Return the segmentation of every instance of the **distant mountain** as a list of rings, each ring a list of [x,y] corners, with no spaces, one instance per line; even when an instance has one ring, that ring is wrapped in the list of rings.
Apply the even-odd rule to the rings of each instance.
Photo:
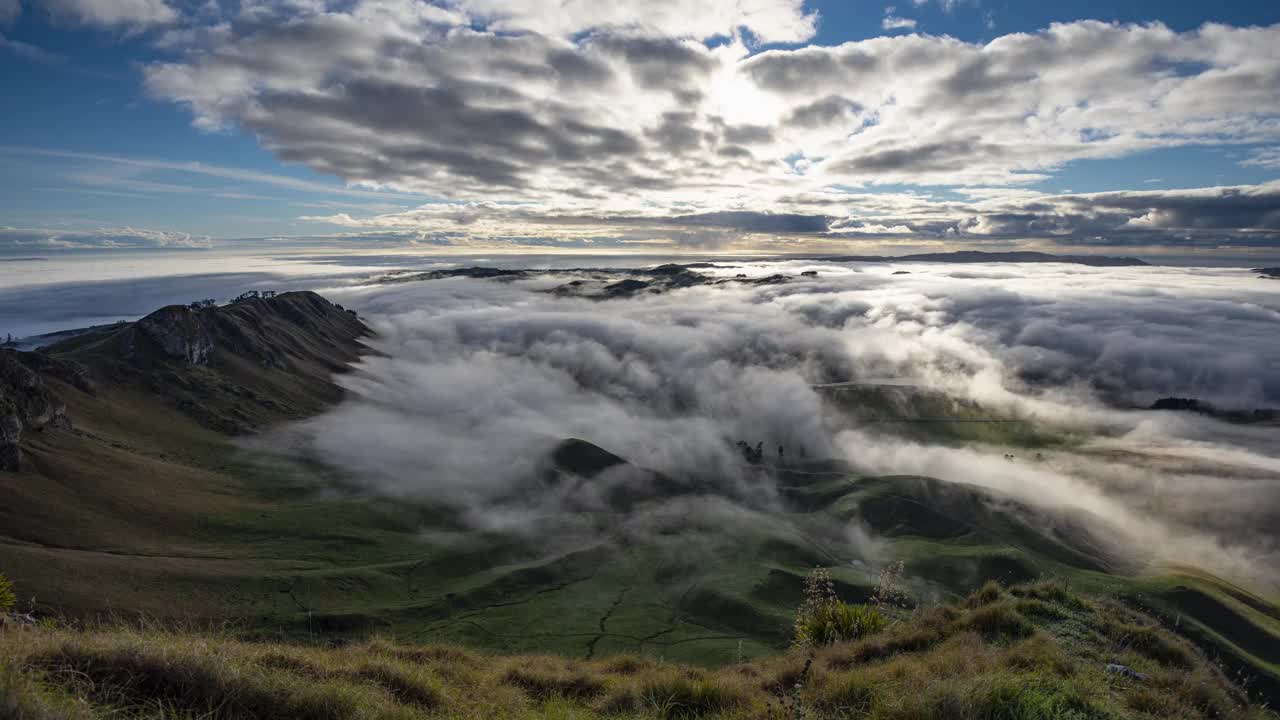
[[[1137,258],[1084,255],[1057,255],[1028,251],[1006,252],[958,251],[945,253],[931,253],[900,256],[817,256],[808,259],[822,260],[832,262],[861,262],[868,263],[891,262],[928,262],[964,264],[969,263],[1066,263],[1100,267],[1147,266],[1151,264]]]
[[[1150,409],[1189,412],[1205,415],[1229,422],[1242,423],[1273,423],[1280,419],[1280,410],[1269,408],[1239,409],[1223,409],[1196,398],[1165,397],[1157,400],[1152,404]]]

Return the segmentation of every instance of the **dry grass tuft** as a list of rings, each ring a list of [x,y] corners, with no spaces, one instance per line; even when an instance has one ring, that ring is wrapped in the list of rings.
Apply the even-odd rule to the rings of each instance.
[[[594,698],[602,694],[605,688],[604,682],[584,669],[557,658],[533,658],[528,661],[512,667],[503,675],[503,682],[521,689],[533,699],[543,701],[556,697],[582,700]]]

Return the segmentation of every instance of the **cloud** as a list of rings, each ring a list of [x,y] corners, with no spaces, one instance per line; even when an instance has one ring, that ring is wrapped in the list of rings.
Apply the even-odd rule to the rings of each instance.
[[[778,504],[769,478],[744,470],[732,445],[737,438],[850,461],[863,473],[918,473],[990,487],[1042,508],[1087,512],[1122,552],[1144,559],[1190,562],[1251,580],[1267,576],[1278,551],[1272,524],[1280,466],[1269,429],[1231,426],[1204,418],[1131,410],[1163,395],[1197,396],[1226,406],[1253,407],[1280,404],[1280,344],[1272,330],[1280,316],[1246,273],[1200,269],[905,265],[858,267],[796,261],[733,264],[711,271],[726,277],[817,269],[819,277],[777,285],[696,287],[626,300],[595,302],[546,294],[567,275],[505,283],[455,279],[340,290],[330,294],[375,321],[378,351],[343,379],[351,398],[335,410],[266,442],[291,446],[342,468],[375,491],[443,503],[478,528],[546,532],[549,519],[599,511],[598,499],[550,495],[540,480],[548,450],[563,437],[581,437],[750,512],[766,512]],[[970,401],[1081,440],[1053,452],[1043,464],[1008,463],[1001,448],[953,447],[904,436],[899,428],[843,414],[814,384],[852,380],[905,383]],[[1241,511],[1239,527],[1207,516],[1206,501]],[[632,476],[600,481],[630,483],[640,494],[650,478]],[[663,506],[691,507],[667,497]]]
[[[210,238],[187,233],[126,227],[120,228],[101,228],[94,230],[80,230],[28,229],[9,227],[0,227],[0,254],[19,254],[81,250],[183,248],[189,249],[210,247]]]
[[[1213,24],[1181,33],[1159,24],[1125,25],[1086,21],[1053,25],[1041,32],[1006,34],[985,44],[921,35],[898,35],[842,44],[753,52],[745,36],[709,45],[700,39],[744,25],[754,38],[805,38],[805,17],[798,3],[705,2],[688,5],[593,4],[576,13],[546,12],[541,3],[460,3],[452,15],[398,0],[325,5],[326,11],[242,10],[239,16],[170,42],[175,59],[145,66],[146,87],[153,96],[185,106],[202,129],[242,127],[283,160],[355,183],[466,203],[519,203],[552,215],[684,215],[746,210],[777,213],[805,212],[776,204],[783,194],[824,193],[849,198],[877,184],[1013,187],[1042,180],[1070,161],[1124,156],[1158,147],[1273,143],[1280,139],[1280,107],[1273,87],[1280,63],[1268,49],[1280,43],[1280,26],[1239,28]]]
[[[30,155],[47,158],[113,164],[146,171],[169,171],[193,174],[245,183],[260,184],[308,193],[333,195],[361,199],[393,200],[398,199],[421,199],[421,196],[398,193],[337,186],[323,182],[235,167],[225,166],[193,161],[164,160],[113,155],[102,153],[88,153],[39,147],[0,145],[0,154]]]
[[[673,37],[689,37],[697,39],[732,35],[742,27],[762,43],[803,42],[814,35],[817,13],[804,11],[802,0],[755,0],[748,2],[721,0],[686,2],[675,0],[628,0],[606,3],[581,0],[464,0],[457,5],[474,18],[488,21],[491,28],[497,31],[522,31],[566,37],[589,31],[621,31]]]
[[[32,44],[7,38],[0,33],[0,51],[6,51],[26,60],[44,64],[54,64],[64,60],[63,56],[50,52]],[[0,22],[3,22],[3,10],[0,8]]]
[[[540,479],[547,450],[564,437],[580,437],[675,478],[689,493],[607,522],[640,534],[661,523],[707,522],[730,512],[755,521],[809,522],[781,516],[771,479],[744,471],[731,444],[740,438],[848,460],[862,473],[920,473],[993,488],[1039,508],[1089,512],[1101,536],[1141,558],[1187,562],[1250,580],[1276,565],[1280,466],[1272,428],[1235,426],[1195,415],[1135,410],[1162,396],[1196,397],[1224,408],[1280,407],[1280,344],[1273,329],[1280,317],[1270,285],[1242,269],[1044,265],[847,264],[816,261],[736,261],[703,271],[722,278],[788,275],[786,284],[705,286],[601,303],[544,292],[577,277],[558,270],[508,283],[460,279],[370,285],[369,276],[402,267],[445,267],[479,260],[415,255],[296,255],[252,261],[264,272],[242,272],[249,260],[230,252],[201,253],[202,275],[185,275],[182,261],[96,260],[91,270],[112,279],[17,286],[64,271],[53,265],[38,275],[0,263],[11,284],[0,293],[0,326],[15,334],[138,317],[160,304],[232,295],[246,288],[317,288],[376,324],[378,354],[344,377],[350,399],[330,413],[263,441],[326,460],[354,473],[374,492],[424,498],[455,508],[465,522],[497,532],[537,532],[558,540],[597,534],[610,487],[653,483],[652,476],[602,477],[597,491],[548,493]],[[911,385],[975,403],[1072,440],[1039,463],[1005,461],[1005,449],[932,443],[898,425],[844,412],[813,384],[852,381]],[[867,544],[824,526],[822,535],[844,560],[867,552]],[[589,258],[506,258],[505,265],[535,262],[554,268],[591,265]],[[611,257],[605,264],[635,264],[637,259]]]
[[[436,203],[402,211],[362,217],[341,213],[301,218],[367,231],[378,230],[447,238],[457,244],[503,243],[520,238],[590,240],[602,245],[640,239],[677,244],[698,244],[688,233],[691,228],[719,231],[703,237],[720,245],[748,250],[767,247],[833,251],[841,242],[922,238],[968,246],[1038,242],[1047,248],[1251,248],[1280,246],[1280,182],[1265,185],[1053,195],[1032,191],[1004,189],[968,189],[953,199],[938,199],[911,193],[862,193],[840,192],[780,193],[766,203],[774,212],[737,209],[680,214],[574,209],[568,212],[536,203]],[[866,160],[873,164],[903,162],[901,158],[877,157]]]
[[[882,20],[881,25],[883,29],[887,31],[900,30],[914,30],[917,25],[917,21],[913,19],[896,16],[888,13]]]
[[[1239,163],[1245,166],[1259,167],[1271,170],[1280,170],[1280,147],[1269,147],[1257,149],[1251,152],[1248,158]]]
[[[177,11],[164,0],[44,0],[43,6],[55,20],[70,22],[82,25],[111,29],[118,28],[141,29],[175,22],[179,16]]]

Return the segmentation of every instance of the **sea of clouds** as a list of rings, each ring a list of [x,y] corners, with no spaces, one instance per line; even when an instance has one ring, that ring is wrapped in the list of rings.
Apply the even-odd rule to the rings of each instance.
[[[865,474],[915,474],[980,485],[1050,512],[1080,511],[1093,518],[1098,534],[1137,559],[1190,563],[1249,581],[1280,583],[1280,429],[1274,424],[1238,425],[1195,414],[1146,410],[1159,397],[1193,397],[1230,411],[1280,407],[1280,284],[1239,268],[1171,267],[1098,268],[1067,264],[853,264],[800,260],[726,261],[699,271],[716,279],[786,277],[780,284],[724,283],[605,301],[559,296],[547,291],[577,277],[568,268],[653,266],[665,258],[565,256],[434,257],[389,255],[206,258],[197,266],[149,258],[5,268],[0,315],[10,327],[46,331],[140,316],[164,303],[233,296],[246,289],[313,289],[359,312],[377,332],[368,342],[376,350],[340,379],[350,396],[332,411],[272,435],[268,442],[334,465],[371,492],[448,506],[463,526],[543,537],[557,533],[589,542],[602,531],[730,527],[771,522],[820,541],[836,557],[881,560],[875,541],[857,526],[793,527],[784,519],[774,477],[744,468],[737,440],[844,461]],[[992,446],[933,443],[840,411],[820,385],[832,383],[900,384],[941,392],[1085,441],[1032,461],[1030,452]],[[548,489],[543,480],[551,449],[564,438],[579,438],[687,484],[693,490],[625,517],[589,512],[607,504],[579,487]],[[537,267],[541,272],[510,282],[461,278],[385,283],[388,272],[465,266]],[[643,483],[645,477],[614,473],[595,485]]]
[[[1227,409],[1280,407],[1280,299],[1275,286],[1239,269],[930,264],[854,265],[807,261],[729,263],[702,272],[718,277],[788,275],[786,283],[766,285],[730,283],[606,301],[556,296],[547,291],[574,277],[555,270],[512,282],[459,278],[333,288],[332,299],[357,308],[376,330],[373,353],[342,379],[350,398],[330,412],[290,429],[289,442],[381,493],[442,503],[475,527],[544,533],[568,506],[538,489],[549,451],[564,438],[585,439],[642,466],[676,477],[696,478],[698,503],[767,517],[780,504],[768,476],[745,470],[735,440],[806,449],[809,458],[837,458],[868,474],[917,474],[983,486],[1044,510],[1084,512],[1114,547],[1144,561],[1190,563],[1242,579],[1276,582],[1280,509],[1280,431],[1273,425],[1233,425],[1206,416],[1145,410],[1159,396],[1195,397]],[[1003,447],[935,445],[838,412],[815,385],[844,382],[909,384],[979,403],[991,410],[1088,439],[1077,446],[1011,462]],[[691,498],[654,510],[690,523]],[[858,528],[846,528],[844,542],[867,542]]]

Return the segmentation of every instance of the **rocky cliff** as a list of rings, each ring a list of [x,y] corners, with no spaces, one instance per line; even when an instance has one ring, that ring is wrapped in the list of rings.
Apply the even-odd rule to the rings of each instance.
[[[37,370],[42,367],[59,372],[71,371],[53,367],[57,362],[37,354],[8,350],[0,350],[0,470],[13,471],[20,469],[22,461],[21,441],[24,432],[41,431],[48,427],[70,428],[64,402],[50,390]]]
[[[166,355],[197,365],[206,364],[214,346],[212,337],[201,316],[202,312],[183,306],[176,305],[162,308],[136,322],[136,331],[147,338]]]

